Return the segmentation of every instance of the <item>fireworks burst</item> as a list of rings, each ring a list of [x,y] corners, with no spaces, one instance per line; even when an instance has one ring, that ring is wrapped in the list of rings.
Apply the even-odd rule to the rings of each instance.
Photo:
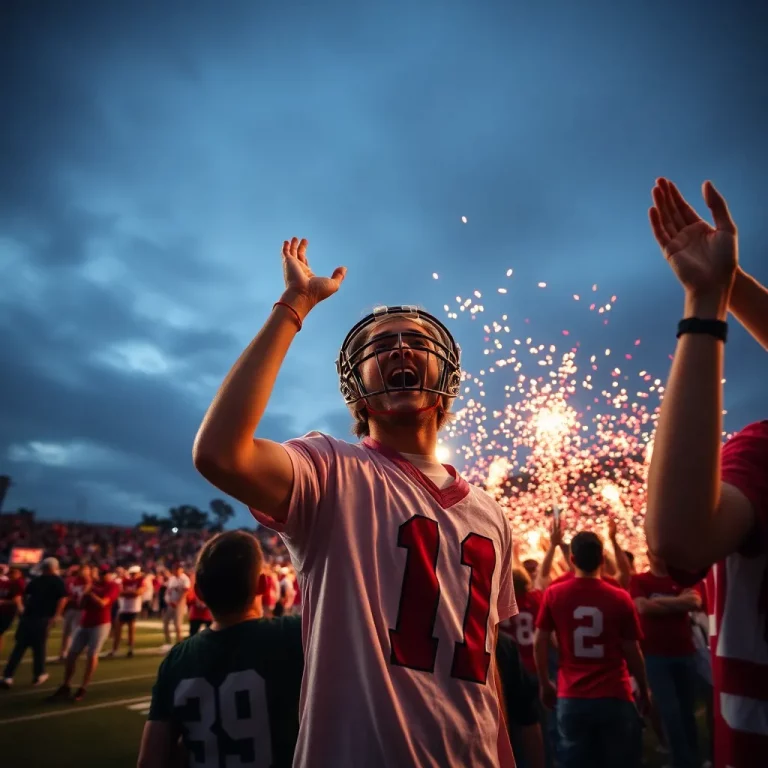
[[[605,533],[608,517],[615,517],[623,544],[641,553],[645,546],[642,530],[647,474],[654,429],[663,392],[661,381],[645,371],[622,370],[616,358],[631,362],[633,354],[618,355],[609,348],[587,351],[581,343],[573,341],[567,328],[562,331],[568,347],[534,342],[527,329],[516,339],[507,314],[487,322],[479,290],[468,297],[457,296],[454,303],[443,306],[450,321],[462,316],[482,320],[483,354],[488,357],[488,366],[475,373],[464,371],[461,395],[455,407],[456,417],[441,444],[441,451],[448,449],[469,480],[484,487],[506,509],[517,537],[533,552],[546,545],[552,507],[558,506],[570,535],[583,528]],[[601,317],[613,310],[618,297],[600,299],[598,285],[592,285],[589,305],[577,293],[569,294],[579,310],[594,313],[602,328],[609,321]],[[497,289],[502,301],[508,289],[502,286]]]

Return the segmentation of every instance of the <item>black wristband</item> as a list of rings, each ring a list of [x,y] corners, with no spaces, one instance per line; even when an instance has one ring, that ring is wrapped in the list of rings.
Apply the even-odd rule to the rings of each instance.
[[[710,335],[723,342],[727,342],[728,328],[727,322],[718,320],[691,317],[683,319],[678,324],[677,338],[679,339],[683,334],[699,334]]]

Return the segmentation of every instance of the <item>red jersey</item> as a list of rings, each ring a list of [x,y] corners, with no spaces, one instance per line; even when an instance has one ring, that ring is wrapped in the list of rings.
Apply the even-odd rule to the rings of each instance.
[[[569,571],[553,580],[550,585],[551,586],[569,581],[575,578],[575,574],[573,571]],[[601,579],[608,584],[616,588],[623,589],[620,583],[614,578],[610,576],[601,576]]]
[[[189,617],[190,621],[212,622],[213,618],[208,607],[203,601],[198,598],[193,589],[190,589],[187,598],[187,604],[189,612]]]
[[[535,624],[539,611],[543,594],[540,590],[531,590],[525,593],[515,594],[519,611],[517,615],[510,618],[500,624],[500,631],[504,632],[510,636],[517,645],[521,660],[526,670],[535,676],[536,672],[533,649],[533,641]]]
[[[755,528],[742,548],[712,566],[707,575],[707,585],[714,694],[715,738],[714,768],[764,768],[768,746],[768,420],[748,425],[726,443],[722,451],[721,477],[723,482],[738,488],[750,501],[756,518]],[[674,572],[674,576],[683,584],[689,584],[701,576]]]
[[[76,609],[80,609],[80,600],[87,581],[79,576],[70,576],[65,579],[65,583],[69,597],[64,610]]]
[[[622,647],[622,642],[639,640],[642,636],[638,614],[628,592],[610,586],[600,579],[584,578],[572,578],[545,590],[536,625],[540,630],[556,632],[559,650],[558,698],[614,698],[633,701],[630,678]]]
[[[687,656],[695,653],[690,621],[690,615],[687,611],[667,614],[641,614],[640,619],[643,632],[642,650],[645,655],[672,657]],[[648,571],[640,574],[633,574],[630,583],[630,593],[633,598],[642,598],[651,599],[659,597],[678,597],[684,588],[669,576],[658,576]],[[702,602],[705,606],[705,595],[702,583],[696,587],[702,597]]]
[[[111,606],[118,598],[120,594],[120,585],[115,582],[105,582],[101,581],[94,584],[91,590],[92,594],[107,601],[104,606],[98,605],[94,600],[90,599],[90,593],[82,597],[81,606],[83,610],[80,626],[84,628],[90,628],[111,623]]]
[[[0,576],[0,600],[13,600],[17,597],[23,595],[25,586],[24,578],[20,578],[12,580],[6,576]],[[0,605],[0,615],[7,616],[15,616],[17,611],[17,606],[13,603],[10,604]]]

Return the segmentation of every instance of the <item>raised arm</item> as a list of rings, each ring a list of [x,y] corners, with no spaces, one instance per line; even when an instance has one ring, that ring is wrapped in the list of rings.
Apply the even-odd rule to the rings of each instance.
[[[307,241],[294,238],[283,243],[283,265],[286,289],[259,333],[230,370],[207,412],[195,440],[193,454],[194,465],[209,482],[245,504],[261,511],[279,521],[284,521],[293,483],[293,468],[286,450],[280,444],[261,438],[254,438],[272,392],[279,371],[289,347],[307,315],[314,306],[337,291],[345,276],[346,268],[338,267],[330,278],[315,276],[309,267],[306,256]]]
[[[755,340],[768,350],[768,289],[739,268],[736,273],[729,305],[729,309]]]
[[[610,518],[608,527],[609,537],[613,548],[616,565],[618,573],[618,580],[621,586],[625,589],[629,588],[631,577],[631,573],[629,561],[626,554],[617,541],[617,525],[614,518]]]
[[[672,566],[693,571],[705,568],[739,548],[754,522],[754,512],[747,498],[733,486],[721,483],[722,390],[724,343],[710,333],[687,333],[679,338],[660,413],[649,474],[645,527],[649,548]],[[737,267],[737,231],[725,201],[708,181],[703,185],[703,194],[715,222],[714,228],[700,218],[670,181],[659,179],[653,191],[654,206],[650,211],[651,226],[664,254],[685,289],[684,318],[725,321]]]
[[[550,545],[537,572],[535,584],[536,589],[543,590],[547,588],[551,582],[551,571],[553,560],[558,548],[562,542],[562,521],[554,518],[550,536]]]

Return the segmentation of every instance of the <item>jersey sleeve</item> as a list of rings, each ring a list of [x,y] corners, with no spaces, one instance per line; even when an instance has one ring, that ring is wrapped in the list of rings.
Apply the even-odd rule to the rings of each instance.
[[[549,589],[544,592],[538,614],[536,620],[536,628],[545,631],[553,631],[555,627],[550,604],[551,592]]]
[[[173,656],[169,655],[162,662],[159,668],[157,678],[152,690],[152,694],[148,720],[153,721],[170,721],[172,716],[173,706],[173,689],[170,674],[172,667],[172,660]]]
[[[502,563],[500,571],[498,601],[498,617],[500,623],[519,613],[514,591],[512,575],[513,549],[511,527],[505,522],[505,533],[502,556]]]
[[[768,421],[762,421],[748,426],[729,440],[722,449],[721,470],[722,481],[739,489],[749,500],[754,510],[757,535],[749,537],[749,544],[744,549],[743,554],[754,555],[768,550]]]
[[[250,511],[259,523],[279,533],[283,539],[296,565],[301,569],[305,558],[307,549],[318,523],[317,519],[323,495],[327,492],[330,475],[336,463],[336,453],[330,438],[320,432],[313,432],[301,438],[289,441],[283,444],[291,461],[294,475],[287,517],[283,523],[251,507]]]

